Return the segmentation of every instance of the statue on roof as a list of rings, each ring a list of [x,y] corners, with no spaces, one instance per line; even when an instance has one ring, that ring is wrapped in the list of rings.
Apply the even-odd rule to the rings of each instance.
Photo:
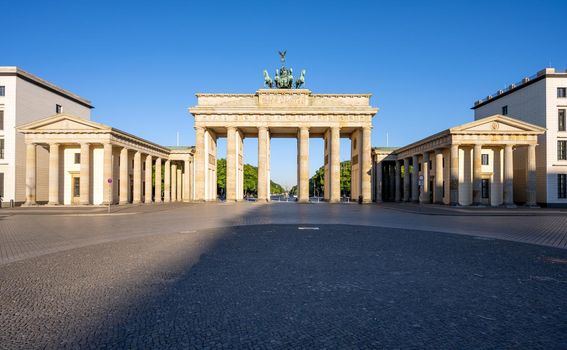
[[[292,89],[294,85],[293,69],[286,67],[285,63],[287,50],[278,51],[282,65],[281,69],[276,69],[276,71],[273,81],[266,70],[264,70],[264,86],[267,87],[272,88],[275,81],[275,87],[278,89]],[[295,88],[301,88],[305,82],[305,69],[302,69],[300,78],[295,82]]]

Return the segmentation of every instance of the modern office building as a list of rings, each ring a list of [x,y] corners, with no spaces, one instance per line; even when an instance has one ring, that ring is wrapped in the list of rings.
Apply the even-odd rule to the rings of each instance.
[[[496,114],[501,114],[546,128],[546,132],[538,137],[536,174],[537,172],[537,202],[549,206],[567,206],[567,130],[566,126],[567,96],[567,71],[558,71],[553,68],[547,68],[530,77],[523,78],[520,82],[510,85],[506,88],[475,102],[474,107],[475,121]],[[525,150],[519,150],[518,157],[526,158]]]
[[[65,112],[86,120],[90,120],[92,107],[91,102],[23,70],[17,67],[0,67],[0,195],[4,203],[14,202],[21,203],[25,201],[25,170],[26,148],[23,135],[15,130],[18,126],[56,114]],[[38,149],[37,173],[38,177],[37,189],[40,197],[47,196],[48,152],[44,149]]]

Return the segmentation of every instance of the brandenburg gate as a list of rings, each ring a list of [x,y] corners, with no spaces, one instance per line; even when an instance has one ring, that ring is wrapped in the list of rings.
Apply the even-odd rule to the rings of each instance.
[[[324,198],[331,202],[340,202],[340,137],[351,138],[351,197],[357,199],[361,196],[364,203],[371,203],[371,137],[372,119],[378,109],[370,106],[370,94],[315,94],[306,89],[277,88],[275,89],[260,89],[254,94],[227,94],[207,93],[197,94],[198,104],[188,110],[195,117],[196,141],[194,163],[195,168],[194,197],[196,201],[216,201],[216,144],[219,137],[227,137],[227,159],[226,181],[227,201],[243,200],[243,139],[247,137],[258,137],[258,201],[270,201],[270,138],[297,138],[298,202],[309,202],[309,138],[324,138],[324,174]]]

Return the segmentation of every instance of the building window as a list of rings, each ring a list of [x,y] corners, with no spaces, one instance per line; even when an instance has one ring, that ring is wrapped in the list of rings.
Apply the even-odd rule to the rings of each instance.
[[[422,170],[422,163],[419,163],[418,167],[418,171],[421,172]]]
[[[2,110],[0,110],[0,130],[4,130],[4,111]]]
[[[481,190],[482,198],[484,199],[488,199],[489,197],[489,180],[487,179],[482,179],[481,182],[481,186],[482,186]]]
[[[481,164],[484,165],[489,165],[489,155],[487,154],[482,154],[481,157]]]
[[[559,109],[558,112],[558,131],[566,131],[566,110],[564,109]]]
[[[508,106],[506,105],[502,107],[502,112],[501,114],[505,116],[508,115]]]
[[[5,96],[5,86],[0,86],[0,96]]]
[[[3,198],[4,196],[4,173],[0,173],[0,197]]]
[[[73,192],[75,196],[78,196],[80,193],[80,177],[73,177]]]
[[[561,141],[558,141],[558,148],[557,150],[558,160],[567,160],[567,141],[563,140],[559,140]]]
[[[567,88],[563,87],[558,87],[557,90],[557,97],[559,98],[563,98],[567,97]]]
[[[428,165],[429,170],[432,170],[432,161],[430,161],[429,160]]]
[[[62,107],[61,105],[57,104],[56,105],[56,112],[57,114],[61,114],[63,112]]]
[[[4,159],[5,152],[4,147],[5,149],[5,141],[4,139],[0,139],[0,159]]]
[[[563,199],[567,198],[567,174],[558,174],[558,198],[563,198]]]
[[[80,153],[75,153],[74,156],[74,164],[80,164]]]

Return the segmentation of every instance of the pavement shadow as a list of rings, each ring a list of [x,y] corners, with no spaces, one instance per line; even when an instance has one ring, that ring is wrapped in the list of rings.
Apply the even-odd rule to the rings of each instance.
[[[129,298],[100,323],[87,326],[78,338],[72,340],[66,345],[118,348],[406,348],[457,348],[461,349],[522,347],[557,348],[567,343],[564,314],[567,309],[567,264],[549,263],[548,256],[567,261],[567,252],[563,250],[511,242],[431,232],[363,226],[335,225],[277,225],[236,226],[199,231],[200,235],[216,237],[202,250],[198,261],[181,257],[174,264],[149,271],[142,284],[132,290]]]

